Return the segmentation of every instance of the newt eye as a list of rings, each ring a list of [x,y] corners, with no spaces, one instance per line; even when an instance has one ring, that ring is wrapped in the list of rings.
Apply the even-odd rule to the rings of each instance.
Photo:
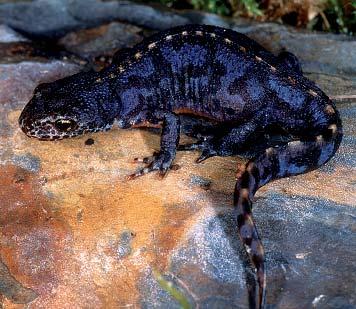
[[[55,122],[55,127],[60,131],[66,132],[72,130],[77,127],[77,126],[76,122],[72,120],[60,119],[56,121]]]

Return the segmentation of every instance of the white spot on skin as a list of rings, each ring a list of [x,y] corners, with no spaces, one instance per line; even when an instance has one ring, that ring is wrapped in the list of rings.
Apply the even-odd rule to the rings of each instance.
[[[308,93],[315,97],[318,95],[316,92],[311,89],[310,90],[309,88]]]
[[[103,79],[99,78],[94,81],[97,83],[101,83],[103,81],[101,80]]]
[[[121,66],[119,66],[119,71],[121,74],[124,70],[125,69]]]
[[[239,47],[240,51],[241,51],[245,53],[246,52],[246,48],[242,46]]]
[[[316,138],[316,141],[319,143],[323,142],[323,140],[324,140],[322,135],[318,135]]]
[[[188,32],[187,31],[183,31],[182,34],[184,36],[188,35]]]
[[[203,32],[201,31],[196,31],[196,35],[201,36],[203,35]]]
[[[152,43],[148,45],[148,47],[150,50],[156,47],[156,43]]]
[[[216,34],[214,33],[210,33],[210,36],[214,38],[216,37]]]
[[[262,61],[262,58],[261,58],[257,56],[255,56],[255,59],[260,62]]]
[[[335,134],[337,130],[337,128],[336,124],[333,124],[328,127],[328,129],[332,131],[332,134]]]
[[[273,147],[269,147],[271,148],[266,149],[266,153],[268,156],[272,155],[272,154],[274,151]]]
[[[335,113],[335,111],[333,107],[331,106],[333,105],[328,104],[327,106],[326,104],[325,111],[326,113],[330,115]]]
[[[142,55],[139,51],[138,53],[136,53],[134,57],[138,60],[139,59],[143,56]]]
[[[230,39],[226,38],[225,37],[225,42],[229,44],[233,43],[232,42]]]
[[[276,72],[276,68],[274,66],[270,65],[269,66],[272,72]]]
[[[303,143],[299,140],[297,140],[295,141],[289,142],[288,145],[291,146],[295,146],[293,147],[298,146]]]
[[[168,35],[165,39],[168,41],[172,40],[172,35]]]
[[[119,120],[115,120],[115,124],[120,128],[124,128],[125,126],[125,121],[121,119]]]

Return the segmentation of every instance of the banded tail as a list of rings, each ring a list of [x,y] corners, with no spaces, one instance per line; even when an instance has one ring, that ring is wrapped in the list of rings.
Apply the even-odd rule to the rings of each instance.
[[[329,121],[329,125],[324,125],[325,129],[320,130],[321,134],[312,138],[301,139],[297,141],[293,141],[282,146],[268,148],[264,153],[249,161],[246,165],[243,171],[239,173],[235,188],[234,197],[234,205],[237,217],[238,232],[253,265],[256,269],[256,274],[258,285],[257,305],[254,291],[249,291],[249,303],[250,308],[263,308],[265,303],[266,281],[266,275],[264,261],[264,250],[255,225],[253,221],[252,210],[252,199],[258,189],[274,179],[300,174],[313,170],[325,163],[332,157],[339,147],[342,137],[342,128],[339,116],[336,112],[333,116],[333,121]]]

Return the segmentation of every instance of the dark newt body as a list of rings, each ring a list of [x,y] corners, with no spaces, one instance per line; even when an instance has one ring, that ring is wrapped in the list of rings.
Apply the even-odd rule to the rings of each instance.
[[[265,279],[263,248],[252,219],[251,210],[251,201],[257,189],[274,179],[303,173],[316,168],[329,160],[338,148],[342,136],[341,121],[333,103],[314,83],[303,77],[299,63],[292,54],[285,52],[276,57],[248,37],[230,30],[209,26],[187,25],[154,35],[133,48],[120,51],[116,54],[110,67],[99,72],[80,73],[70,77],[37,87],[33,97],[20,116],[19,123],[25,133],[29,136],[47,140],[76,136],[83,133],[110,129],[116,119],[121,128],[162,124],[161,152],[141,161],[149,165],[133,174],[132,179],[156,169],[163,175],[171,167],[177,150],[201,149],[203,155],[196,161],[200,162],[211,156],[238,154],[251,148],[256,138],[273,126],[293,137],[293,141],[280,143],[261,152],[246,164],[245,169],[239,173],[235,189],[234,202],[239,234],[257,271],[259,286],[259,307],[263,306]],[[179,145],[180,120],[177,114],[181,113],[204,117],[216,123],[211,132],[192,145]],[[250,294],[251,306],[255,305]]]

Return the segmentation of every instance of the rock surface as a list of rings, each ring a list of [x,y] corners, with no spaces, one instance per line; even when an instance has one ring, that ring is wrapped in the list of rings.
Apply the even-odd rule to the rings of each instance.
[[[119,49],[126,47],[131,47],[142,40],[143,37],[138,33],[142,31],[142,29],[138,27],[115,22],[100,26],[96,28],[87,29],[69,33],[59,40],[59,44],[63,46],[67,50],[83,57],[84,58],[94,58],[100,56],[111,56]]]
[[[170,172],[164,180],[158,180],[154,173],[133,181],[126,181],[124,177],[136,168],[130,159],[151,154],[159,145],[159,136],[149,131],[117,129],[58,142],[42,142],[28,138],[18,129],[17,118],[37,84],[54,80],[84,69],[78,63],[62,56],[38,57],[20,50],[21,58],[8,52],[0,61],[0,308],[107,308],[130,307],[155,308],[179,308],[179,304],[158,282],[153,271],[158,271],[180,291],[192,305],[202,308],[247,308],[246,280],[253,285],[251,270],[246,265],[246,257],[238,240],[232,218],[232,196],[236,171],[243,160],[234,157],[212,158],[199,165],[193,162],[199,153],[189,152],[179,153],[175,162],[182,168]],[[114,49],[133,45],[145,32],[193,21],[228,26],[251,35],[274,52],[285,46],[302,59],[304,71],[330,95],[335,98],[343,120],[345,136],[337,154],[329,163],[314,172],[273,182],[258,192],[254,206],[254,215],[266,249],[268,278],[267,308],[355,308],[356,260],[355,256],[356,230],[356,123],[356,69],[355,40],[342,36],[298,32],[285,27],[271,24],[253,24],[240,20],[222,19],[214,15],[191,12],[177,13],[121,1],[54,1],[36,0],[29,2],[0,4],[0,21],[28,34],[54,38],[58,46],[83,57],[111,56]],[[6,44],[16,44],[24,38],[4,26],[0,31],[0,40]],[[107,23],[115,19],[132,23]],[[110,42],[114,34],[120,36],[116,42]],[[2,51],[9,51],[9,45],[2,45]]]

